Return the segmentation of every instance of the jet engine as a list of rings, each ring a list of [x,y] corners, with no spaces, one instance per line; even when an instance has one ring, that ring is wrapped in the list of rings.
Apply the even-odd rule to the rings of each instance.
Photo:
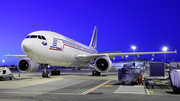
[[[112,64],[111,60],[107,57],[100,57],[96,59],[95,62],[95,69],[100,72],[107,72],[111,69],[112,65]]]
[[[25,59],[21,59],[18,63],[18,70],[21,72],[32,72],[36,71],[39,67],[39,64],[31,59],[29,58],[23,58]]]

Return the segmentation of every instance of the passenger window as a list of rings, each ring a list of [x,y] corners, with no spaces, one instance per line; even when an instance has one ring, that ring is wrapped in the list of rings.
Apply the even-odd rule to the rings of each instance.
[[[47,39],[43,36],[41,36],[43,40],[45,40]]]
[[[37,38],[42,39],[40,35],[37,36],[39,37]]]
[[[37,38],[37,35],[31,35],[30,38]]]
[[[29,35],[25,38],[29,38],[31,36]]]

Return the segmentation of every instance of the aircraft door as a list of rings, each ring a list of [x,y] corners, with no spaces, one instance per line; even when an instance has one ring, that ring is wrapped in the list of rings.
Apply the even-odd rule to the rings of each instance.
[[[63,42],[60,40],[58,40],[57,43],[57,49],[63,50]]]

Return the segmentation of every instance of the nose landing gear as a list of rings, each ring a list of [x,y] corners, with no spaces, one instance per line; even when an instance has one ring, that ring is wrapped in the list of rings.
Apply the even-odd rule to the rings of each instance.
[[[50,77],[50,73],[48,71],[48,64],[44,64],[44,72],[42,73],[42,77],[45,78],[47,77],[48,79]]]
[[[52,75],[60,75],[61,72],[59,70],[58,71],[56,66],[54,66],[54,71],[53,69],[50,73],[48,70],[48,64],[44,64],[44,70],[42,74],[43,79],[44,78],[48,78]]]

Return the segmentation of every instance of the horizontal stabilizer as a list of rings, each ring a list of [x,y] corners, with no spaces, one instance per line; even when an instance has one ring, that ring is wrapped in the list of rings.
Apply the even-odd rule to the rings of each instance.
[[[21,58],[25,57],[23,58],[28,58],[27,55],[13,55],[7,54],[9,55],[4,55],[9,58],[10,57],[14,57]]]

